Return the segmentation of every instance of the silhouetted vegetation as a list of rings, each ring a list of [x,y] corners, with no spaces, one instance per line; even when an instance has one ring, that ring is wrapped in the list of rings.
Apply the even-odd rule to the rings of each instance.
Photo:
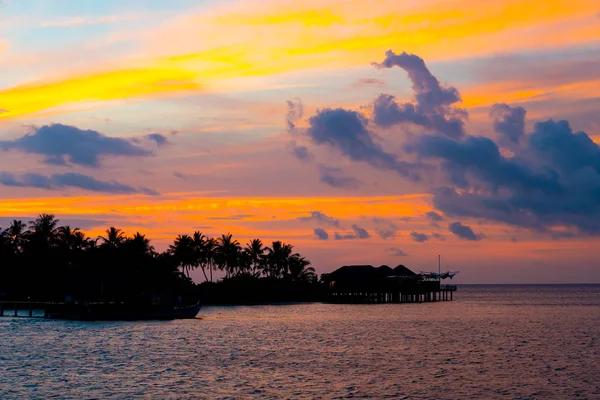
[[[294,251],[292,246],[278,241],[267,247],[257,238],[243,246],[229,234],[216,238],[208,238],[199,231],[189,235],[179,235],[165,252],[157,252],[147,237],[139,232],[129,237],[120,229],[110,226],[102,236],[93,239],[77,228],[59,225],[59,220],[52,215],[43,214],[29,224],[15,220],[4,230],[0,229],[0,295],[6,299],[64,300],[67,295],[81,299],[128,300],[155,293],[177,296],[199,296],[203,302],[234,303],[250,303],[276,301],[300,301],[315,300],[318,290],[317,277],[309,261]],[[190,277],[190,271],[201,269],[205,283],[195,286]]]

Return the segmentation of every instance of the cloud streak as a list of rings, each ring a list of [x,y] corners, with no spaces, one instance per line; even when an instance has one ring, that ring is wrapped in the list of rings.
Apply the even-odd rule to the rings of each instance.
[[[115,194],[135,194],[158,195],[154,190],[142,187],[138,188],[124,184],[114,180],[104,181],[99,180],[87,175],[76,173],[55,174],[48,176],[29,173],[18,175],[8,172],[0,172],[0,184],[13,187],[25,187],[49,190],[56,190],[70,188],[75,188],[88,191]]]
[[[385,249],[386,254],[396,257],[402,257],[410,255],[408,254],[402,250],[396,247],[392,247],[392,248]]]
[[[311,211],[309,216],[305,216],[297,218],[299,221],[306,222],[317,222],[331,226],[339,228],[341,224],[339,220],[332,217],[330,217],[319,211]]]
[[[350,190],[356,189],[361,186],[361,182],[357,179],[353,177],[345,175],[342,170],[338,168],[328,167],[323,165],[319,165],[318,168],[320,175],[320,181],[330,186]]]
[[[352,227],[353,232],[351,233],[342,234],[342,233],[335,232],[334,236],[335,240],[341,240],[362,239],[366,239],[370,238],[370,235],[368,231],[362,228],[355,224]]]

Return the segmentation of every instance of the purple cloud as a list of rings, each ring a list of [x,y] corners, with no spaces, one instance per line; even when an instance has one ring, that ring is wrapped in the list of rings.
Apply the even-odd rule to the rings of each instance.
[[[426,215],[430,220],[434,222],[438,222],[443,220],[443,217],[438,213],[434,211],[429,211],[431,212],[427,212]]]
[[[408,256],[408,254],[400,249],[395,247],[393,247],[391,248],[385,249],[385,251],[388,255],[397,257]]]
[[[54,174],[49,176],[27,173],[19,176],[8,172],[0,172],[0,184],[5,186],[20,187],[26,187],[50,190],[57,190],[67,188],[76,188],[90,191],[117,194],[133,194],[138,193],[150,195],[158,195],[157,191],[142,187],[136,188],[119,182],[114,180],[106,181],[102,181],[86,175],[75,173]]]
[[[309,119],[310,126],[306,132],[312,142],[318,145],[328,145],[353,161],[364,162],[380,169],[397,171],[400,175],[407,177],[415,177],[411,164],[397,160],[396,156],[383,150],[380,144],[376,143],[373,135],[367,128],[368,120],[358,112],[341,108],[335,109],[328,109],[318,110],[316,114]]]
[[[526,110],[521,107],[511,107],[506,104],[494,104],[490,112],[490,116],[494,118],[493,124],[493,128],[502,140],[504,138],[514,143],[518,143],[521,138],[525,136],[525,122]]]
[[[320,228],[315,228],[313,231],[318,240],[327,240],[329,239],[329,235],[324,229]]]
[[[570,235],[600,235],[600,147],[584,132],[573,131],[568,121],[549,120],[536,123],[531,133],[525,131],[526,109],[501,104],[493,106],[491,127],[494,133],[480,136],[470,135],[462,129],[467,115],[465,111],[454,107],[461,97],[456,88],[442,85],[426,66],[421,58],[411,54],[387,52],[385,61],[374,65],[379,68],[389,68],[397,66],[406,70],[412,82],[415,95],[413,101],[400,103],[392,95],[381,95],[375,100],[372,121],[356,111],[330,108],[319,111],[309,119],[308,136],[314,144],[335,148],[351,161],[368,164],[383,170],[396,171],[403,177],[419,180],[425,190],[432,195],[433,206],[447,217],[458,218],[476,218],[553,234],[566,231]],[[392,129],[404,121],[427,128],[428,134],[409,135],[400,152],[394,152],[382,145],[376,130],[378,126]],[[469,236],[460,226],[455,225],[453,229]],[[425,240],[426,234],[419,234],[412,239]],[[510,155],[503,151],[504,145],[509,147]]]
[[[471,227],[464,225],[460,222],[454,222],[449,224],[448,228],[453,234],[462,239],[473,241],[477,241],[482,239],[485,236],[481,234],[475,234]]]
[[[348,176],[343,173],[341,169],[335,168],[319,165],[320,181],[330,186],[339,188],[350,189],[356,189],[362,184],[359,180],[353,177]]]
[[[410,235],[413,240],[417,242],[422,243],[427,241],[431,238],[429,236],[423,233],[420,233],[413,231]]]
[[[291,141],[290,144],[292,154],[299,160],[303,162],[309,162],[314,160],[314,158],[306,146],[297,145],[295,141]]]
[[[414,102],[397,103],[395,97],[391,95],[383,94],[377,98],[373,104],[374,120],[377,125],[384,127],[390,127],[397,124],[410,123],[421,126],[429,130],[454,138],[460,138],[464,133],[464,122],[467,117],[465,110],[454,107],[453,104],[461,101],[460,95],[457,89],[453,87],[441,85],[438,80],[428,69],[423,59],[413,54],[406,53],[396,54],[392,51],[387,51],[385,60],[381,63],[371,63],[377,68],[391,68],[395,66],[402,68],[407,72],[415,95]]]
[[[164,135],[157,133],[153,133],[146,135],[145,138],[153,142],[158,146],[161,147],[166,145],[170,143],[169,142],[168,138]]]
[[[345,234],[341,234],[337,232],[334,235],[335,240],[339,240],[360,239],[366,239],[370,237],[370,235],[367,230],[364,229],[356,225],[352,225],[353,233]]]
[[[311,211],[309,216],[299,217],[298,220],[305,222],[311,221],[323,223],[331,226],[339,228],[340,226],[340,220],[330,217],[319,211]]]
[[[109,137],[92,130],[83,130],[73,126],[57,124],[34,128],[34,132],[12,141],[0,141],[0,149],[7,150],[18,150],[27,153],[39,154],[46,157],[43,162],[54,165],[66,165],[70,164],[96,168],[100,167],[100,157],[108,155],[137,157],[153,155],[152,152],[136,145],[126,139]]]

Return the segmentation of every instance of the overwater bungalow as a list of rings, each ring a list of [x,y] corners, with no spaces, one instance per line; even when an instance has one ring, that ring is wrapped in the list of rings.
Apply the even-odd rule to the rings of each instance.
[[[415,273],[403,265],[392,268],[386,265],[375,267],[371,265],[347,265],[321,277],[327,286],[326,301],[334,303],[411,303],[441,301],[453,301],[453,292],[457,290],[457,286],[441,284],[440,274],[428,273]]]

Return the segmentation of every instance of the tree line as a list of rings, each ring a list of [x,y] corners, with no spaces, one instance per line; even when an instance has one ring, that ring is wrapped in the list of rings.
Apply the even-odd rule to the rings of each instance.
[[[265,246],[260,239],[254,239],[248,242],[244,247],[229,234],[216,238],[207,237],[197,231],[190,235],[179,235],[167,251],[175,259],[182,270],[189,276],[190,270],[197,269],[201,270],[206,281],[213,282],[213,271],[224,271],[226,278],[243,275],[276,279],[285,279],[295,281],[312,281],[317,279],[314,268],[310,267],[311,263],[304,257],[293,251],[293,246],[279,241],[272,242],[272,246]]]
[[[32,298],[59,299],[68,294],[99,298],[126,298],[146,292],[168,291],[177,292],[192,290],[195,286],[190,277],[191,271],[200,269],[206,283],[216,282],[215,275],[225,276],[222,280],[261,280],[306,283],[316,283],[317,277],[308,260],[294,251],[293,246],[277,241],[266,247],[260,239],[254,239],[243,245],[230,234],[222,235],[218,238],[208,237],[200,232],[179,235],[165,251],[157,252],[147,237],[137,231],[132,237],[116,227],[109,227],[104,234],[92,239],[79,229],[59,224],[59,220],[52,214],[42,214],[27,224],[16,219],[5,229],[0,228],[0,296],[15,298],[26,296]]]

